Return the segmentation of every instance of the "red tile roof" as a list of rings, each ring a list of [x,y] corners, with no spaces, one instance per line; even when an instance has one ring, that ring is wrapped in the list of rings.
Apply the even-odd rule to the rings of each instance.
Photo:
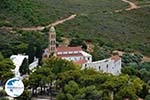
[[[118,55],[113,56],[112,54],[111,59],[115,61],[115,62],[121,59]]]
[[[59,47],[57,48],[57,52],[72,51],[81,51],[83,49],[79,46],[75,47]]]
[[[78,54],[61,54],[56,56],[59,57],[69,57],[76,56],[74,57],[79,56],[84,56],[80,53],[76,53]]]
[[[83,60],[79,60],[74,62],[76,64],[83,64],[89,61],[85,60],[84,58]]]

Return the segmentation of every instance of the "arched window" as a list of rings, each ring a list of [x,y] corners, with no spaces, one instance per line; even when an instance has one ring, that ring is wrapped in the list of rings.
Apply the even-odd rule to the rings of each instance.
[[[101,70],[101,66],[99,66],[99,72]]]
[[[107,73],[108,71],[108,66],[109,68],[108,63],[106,67]]]
[[[107,63],[107,67],[108,69],[108,65]]]
[[[85,64],[85,68],[87,65],[88,64]]]

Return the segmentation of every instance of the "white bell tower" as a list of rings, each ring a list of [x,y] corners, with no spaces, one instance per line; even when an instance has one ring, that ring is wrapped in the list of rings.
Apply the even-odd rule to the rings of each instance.
[[[48,49],[49,55],[57,53],[56,52],[56,32],[54,26],[52,26],[49,30],[48,36],[49,42]]]

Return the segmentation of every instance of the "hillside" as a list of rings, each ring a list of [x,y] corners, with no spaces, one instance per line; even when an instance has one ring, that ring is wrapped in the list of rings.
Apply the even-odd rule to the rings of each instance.
[[[43,0],[27,0],[29,1],[21,0],[9,0],[5,1],[1,0],[1,5],[0,3],[1,10],[0,8],[1,16],[1,20],[9,23],[10,25],[15,26],[29,26],[45,24],[49,23],[69,15],[73,13],[80,14],[78,15],[101,12],[113,11],[113,10],[121,8],[125,6],[126,5],[119,0],[103,0],[99,1],[99,0],[94,1],[88,0],[87,1],[81,0],[71,1],[73,0]]]
[[[82,100],[150,100],[150,0],[0,0],[0,100],[7,100],[10,94],[7,92],[14,94],[14,100]],[[20,81],[22,80],[24,84],[24,91],[21,95],[13,92],[23,88],[16,84],[10,85],[10,81]],[[57,33],[55,36],[55,28]],[[66,47],[68,46],[74,46],[72,47]]]
[[[0,26],[24,27],[26,27],[41,25],[46,25],[55,21],[63,18],[72,14],[77,14],[77,16],[74,20],[68,21],[64,23],[57,26],[57,30],[59,36],[79,38],[85,40],[91,41],[95,44],[101,44],[109,46],[115,49],[119,49],[123,50],[127,48],[133,50],[137,50],[141,51],[144,55],[150,55],[150,24],[149,26],[150,18],[149,20],[150,14],[150,6],[144,7],[139,8],[141,9],[136,9],[129,11],[125,11],[124,9],[128,8],[130,4],[120,1],[122,0],[65,0],[27,0],[29,1],[23,0],[11,0],[3,1],[5,0],[0,0]],[[149,0],[130,0],[139,5],[149,5]],[[122,11],[118,13],[114,11],[122,9]]]

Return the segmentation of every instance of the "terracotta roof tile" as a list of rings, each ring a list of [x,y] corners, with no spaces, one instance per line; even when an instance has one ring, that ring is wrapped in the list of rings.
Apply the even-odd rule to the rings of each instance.
[[[59,47],[57,48],[57,52],[72,51],[81,51],[83,49],[79,46],[75,47]]]
[[[86,60],[84,59],[81,60],[76,61],[73,63],[78,64],[83,64],[89,61]]]
[[[66,57],[79,56],[84,56],[80,53],[76,53],[78,54],[62,54],[56,56],[58,57]]]

